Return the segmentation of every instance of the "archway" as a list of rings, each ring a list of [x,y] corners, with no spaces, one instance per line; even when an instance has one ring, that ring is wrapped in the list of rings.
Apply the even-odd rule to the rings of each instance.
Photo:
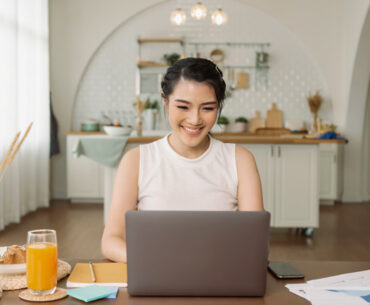
[[[344,179],[342,200],[345,202],[359,202],[369,200],[369,193],[367,189],[369,177],[368,173],[369,169],[370,149],[366,142],[369,138],[370,129],[369,116],[366,116],[366,109],[369,105],[370,61],[370,9],[369,9],[362,29],[359,41],[354,65],[349,93],[348,104],[348,109],[346,117],[345,132],[350,141],[349,145],[346,144],[344,158]]]

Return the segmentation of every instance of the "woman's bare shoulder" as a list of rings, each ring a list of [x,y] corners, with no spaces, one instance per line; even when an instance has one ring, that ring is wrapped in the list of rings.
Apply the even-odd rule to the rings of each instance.
[[[131,149],[125,153],[122,159],[118,168],[118,172],[138,170],[139,169],[140,157],[140,147],[138,146],[136,147]]]
[[[246,148],[239,145],[235,145],[235,152],[237,163],[238,161],[245,162],[255,162],[253,154],[247,149]]]

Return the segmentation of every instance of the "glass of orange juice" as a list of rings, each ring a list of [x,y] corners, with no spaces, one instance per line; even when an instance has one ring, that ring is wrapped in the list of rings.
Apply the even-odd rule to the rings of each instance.
[[[41,230],[28,231],[26,253],[27,279],[27,286],[30,292],[35,295],[48,295],[54,293],[57,285],[57,266],[58,264],[56,230],[43,229]]]

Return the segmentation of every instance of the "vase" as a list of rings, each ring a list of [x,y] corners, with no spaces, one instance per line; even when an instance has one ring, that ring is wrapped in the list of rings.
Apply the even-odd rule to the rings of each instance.
[[[236,122],[235,125],[235,132],[246,132],[247,128],[247,123],[243,122]]]

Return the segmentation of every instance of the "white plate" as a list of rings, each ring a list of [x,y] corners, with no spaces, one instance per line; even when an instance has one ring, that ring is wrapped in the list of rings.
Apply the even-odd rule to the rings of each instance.
[[[22,264],[0,264],[0,274],[22,274],[26,273],[26,264],[24,263]]]

